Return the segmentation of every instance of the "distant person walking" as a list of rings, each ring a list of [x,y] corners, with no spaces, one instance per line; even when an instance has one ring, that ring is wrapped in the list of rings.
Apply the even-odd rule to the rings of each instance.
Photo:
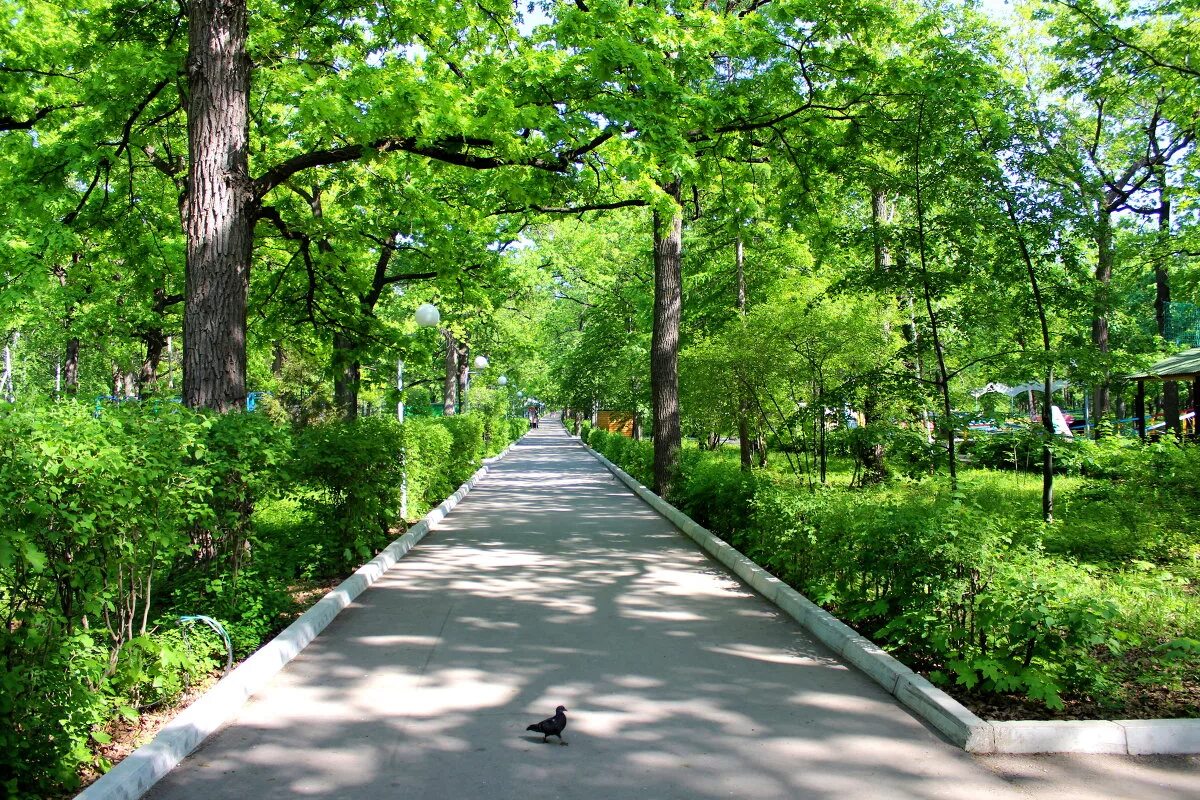
[[[529,411],[529,415],[530,427],[534,429],[538,428],[539,417],[536,407],[530,407]]]

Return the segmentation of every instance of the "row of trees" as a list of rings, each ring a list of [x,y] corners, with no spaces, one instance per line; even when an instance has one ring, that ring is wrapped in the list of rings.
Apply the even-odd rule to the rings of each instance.
[[[1095,416],[1111,413],[1113,378],[1167,333],[1172,300],[1194,296],[1195,2],[1100,5],[1087,0],[1035,4],[1025,22],[1006,33],[973,10],[952,5],[838,3],[818,7],[796,0],[706,2],[340,3],[201,0],[183,6],[115,0],[6,2],[10,25],[0,55],[0,145],[5,337],[27,356],[8,372],[37,392],[123,382],[146,394],[173,382],[178,358],[184,403],[225,412],[243,406],[249,387],[333,384],[336,404],[353,415],[360,385],[389,385],[397,356],[406,356],[415,384],[444,380],[447,398],[472,349],[521,374],[517,383],[546,398],[550,360],[564,404],[646,404],[655,440],[657,489],[669,490],[681,442],[679,350],[695,343],[697,421],[726,407],[751,460],[756,427],[793,427],[798,410],[852,403],[871,419],[935,409],[948,420],[962,375],[1070,377],[1095,388]],[[411,336],[410,310],[427,299],[439,303],[447,320],[441,335]],[[804,391],[789,377],[769,399],[753,382],[804,364]],[[1178,419],[1179,390],[1168,386],[1162,402],[1169,422]],[[589,228],[547,221],[577,215]],[[872,450],[870,470],[882,474],[881,452]],[[727,356],[752,341],[751,359]],[[287,363],[312,367],[285,379]]]
[[[869,422],[954,418],[954,409],[974,404],[966,391],[994,380],[1044,382],[1043,514],[1053,517],[1053,446],[1049,388],[1058,375],[1091,389],[1091,421],[1125,415],[1120,375],[1197,334],[1171,326],[1171,314],[1196,300],[1195,135],[1197,100],[1180,35],[1194,25],[1194,10],[1109,9],[1073,4],[1039,6],[1004,40],[996,28],[972,14],[947,11],[894,19],[887,33],[854,40],[876,61],[849,78],[821,82],[823,112],[787,137],[748,136],[743,156],[700,160],[687,191],[688,274],[683,326],[685,420],[699,438],[738,434],[747,467],[762,433],[791,450],[803,450],[797,430],[821,436],[825,409],[859,409]],[[653,403],[637,358],[654,318],[624,298],[649,279],[635,246],[613,247],[593,258],[594,232],[560,224],[543,240],[546,261],[574,264],[557,272],[563,300],[556,325],[573,338],[558,367],[564,393],[576,408],[650,409]],[[859,436],[866,479],[882,477],[885,430]],[[1187,389],[1167,382],[1160,403],[1169,429],[1181,430],[1180,407],[1188,405]],[[955,424],[939,425],[951,482],[955,482]]]

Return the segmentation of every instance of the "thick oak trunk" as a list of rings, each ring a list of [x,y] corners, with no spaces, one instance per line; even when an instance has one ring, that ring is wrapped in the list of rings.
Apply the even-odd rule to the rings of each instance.
[[[140,368],[137,380],[139,395],[144,397],[157,391],[158,385],[158,373],[163,354],[166,350],[167,338],[161,328],[153,328],[142,335],[146,348],[146,355]]]
[[[678,352],[682,299],[682,225],[681,186],[678,180],[663,188],[677,202],[670,217],[666,218],[656,211],[653,217],[655,290],[653,328],[651,350],[651,379],[653,418],[654,468],[654,490],[661,496],[669,495],[677,475],[681,438],[678,385]]]
[[[192,0],[189,7],[188,104],[189,172],[181,216],[186,240],[186,307],[184,323],[184,402],[192,408],[211,408],[222,412],[242,408],[246,394],[246,302],[251,256],[255,204],[247,157],[250,63],[247,53],[247,9],[245,0]]]

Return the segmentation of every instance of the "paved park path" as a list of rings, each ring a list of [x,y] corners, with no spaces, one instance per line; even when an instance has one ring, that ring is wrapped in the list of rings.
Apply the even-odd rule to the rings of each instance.
[[[868,679],[838,660],[771,605],[738,582],[620,484],[556,423],[549,421],[522,440],[433,532],[341,615],[229,723],[153,789],[150,798],[389,798],[571,799],[838,798],[1200,797],[1200,777],[1152,762],[976,759],[946,743]],[[524,726],[550,715],[559,703],[568,707],[567,747],[544,743]],[[1186,782],[1164,788],[1163,775]]]

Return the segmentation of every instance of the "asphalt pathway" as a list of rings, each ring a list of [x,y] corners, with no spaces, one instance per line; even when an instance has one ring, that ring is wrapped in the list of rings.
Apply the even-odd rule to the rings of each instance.
[[[1086,761],[978,760],[951,746],[863,675],[845,665],[765,600],[734,579],[617,481],[557,424],[549,421],[523,439],[434,531],[340,616],[229,723],[150,791],[150,798],[483,798],[692,799],[1122,797],[1113,787],[1131,775],[1124,771],[1099,787]],[[1196,797],[1200,781],[1164,795],[1156,762],[1143,762],[1128,797]],[[561,704],[568,708],[567,747],[524,730]]]

